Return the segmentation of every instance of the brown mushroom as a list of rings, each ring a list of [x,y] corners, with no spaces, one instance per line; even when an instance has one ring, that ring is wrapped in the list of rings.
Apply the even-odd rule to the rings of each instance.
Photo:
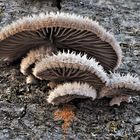
[[[74,99],[77,98],[91,98],[93,100],[96,98],[97,94],[95,89],[87,84],[88,83],[79,83],[75,82],[73,83],[67,83],[60,85],[59,84],[56,88],[49,92],[49,95],[47,100],[49,103],[57,105],[69,102]]]
[[[104,97],[106,97],[104,96],[113,98],[110,103],[111,106],[115,104],[120,105],[120,103],[124,101],[129,102],[131,101],[131,96],[135,96],[140,95],[140,79],[137,77],[130,74],[125,75],[121,75],[116,73],[114,74],[112,74],[111,77],[110,82],[108,82],[107,86],[103,87],[100,93],[100,98]]]
[[[52,82],[60,84],[60,83],[69,82],[75,82],[73,81],[82,82],[86,82],[91,85],[97,90],[107,84],[109,79],[106,73],[101,65],[92,58],[90,59],[87,58],[87,55],[77,54],[74,52],[62,52],[64,53],[59,52],[56,54],[54,54],[51,56],[48,55],[35,65],[35,67],[33,70],[33,75],[39,79],[44,80],[49,80]]]
[[[60,51],[69,49],[69,50],[78,52],[85,53],[90,57],[94,57],[106,70],[113,70],[118,67],[121,61],[121,51],[120,47],[117,42],[112,35],[108,32],[106,32],[104,28],[98,25],[98,23],[86,17],[79,16],[74,14],[58,13],[45,13],[47,14],[34,15],[31,17],[27,16],[3,28],[0,32],[0,58],[4,58],[6,60],[13,61],[26,55],[26,53],[30,50],[38,47],[43,46],[47,47],[48,42],[53,46],[51,47],[55,47]]]

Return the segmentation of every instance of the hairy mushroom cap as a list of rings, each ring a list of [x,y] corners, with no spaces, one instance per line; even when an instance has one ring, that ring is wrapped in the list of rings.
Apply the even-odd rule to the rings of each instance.
[[[105,86],[109,79],[107,75],[102,66],[99,65],[93,58],[89,59],[88,60],[87,55],[77,54],[74,52],[62,52],[58,52],[58,54],[55,54],[51,56],[46,56],[46,58],[44,58],[39,62],[36,64],[34,69],[33,70],[33,75],[38,78],[42,80],[48,80],[56,82],[56,83],[77,81],[82,82],[86,82],[88,83],[97,89],[101,87]]]
[[[20,69],[21,73],[25,74],[23,75],[28,75],[32,73],[30,69],[30,67],[38,61],[39,61],[47,55],[49,54],[50,55],[54,52],[52,48],[48,46],[49,47],[40,46],[42,47],[31,50],[30,51],[24,59],[23,58],[20,65]]]
[[[96,91],[95,89],[86,83],[79,83],[75,82],[73,83],[66,83],[62,85],[58,85],[54,90],[50,91],[47,101],[52,104],[56,104],[56,105],[69,102],[70,101],[76,98],[92,98],[93,101],[96,97],[97,96]]]
[[[60,50],[66,49],[70,49],[79,52],[87,53],[88,57],[95,57],[96,60],[99,61],[102,66],[107,70],[113,70],[118,67],[121,61],[122,54],[120,47],[114,37],[96,22],[86,17],[79,16],[74,14],[59,13],[54,13],[49,13],[30,16],[25,17],[3,28],[0,32],[0,57],[6,59],[11,60],[11,61],[19,58],[27,53],[30,49],[44,45],[49,41],[54,45]]]
[[[140,79],[136,76],[134,76],[130,74],[125,75],[121,75],[117,73],[113,74],[112,73],[110,81],[107,86],[103,87],[100,93],[100,97],[109,96],[113,96],[111,97],[116,96],[125,95],[129,95],[133,96],[140,95]]]

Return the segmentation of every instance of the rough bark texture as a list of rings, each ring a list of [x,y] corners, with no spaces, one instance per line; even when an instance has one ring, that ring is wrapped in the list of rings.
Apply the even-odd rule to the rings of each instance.
[[[54,121],[53,113],[58,107],[47,104],[46,98],[48,91],[45,80],[37,85],[28,86],[25,82],[24,84],[25,78],[19,71],[19,64],[7,66],[1,62],[0,65],[0,139],[5,140],[26,140],[30,139],[39,140],[37,139],[46,140],[73,139],[77,140],[106,139],[108,140],[113,139],[131,139],[138,140],[140,137],[140,97],[133,98],[133,103],[128,104],[124,103],[119,107],[115,106],[113,107],[109,107],[109,99],[104,99],[93,101],[87,100],[77,103],[76,104],[76,116],[71,126],[65,134],[61,128],[63,121]],[[61,5],[61,11],[81,14],[85,16],[88,16],[98,21],[110,31],[114,33],[117,39],[121,44],[124,56],[123,63],[119,71],[126,73],[129,72],[135,73],[140,76],[140,9],[140,0],[67,0],[62,0]],[[47,0],[0,0],[0,24],[1,28],[14,20],[26,15],[34,13],[50,11],[57,11],[56,5],[55,1]]]

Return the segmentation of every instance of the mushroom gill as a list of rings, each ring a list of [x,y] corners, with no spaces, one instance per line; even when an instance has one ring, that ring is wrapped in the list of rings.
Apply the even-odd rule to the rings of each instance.
[[[111,106],[115,104],[120,105],[120,103],[124,101],[129,102],[131,101],[131,96],[135,96],[140,95],[140,79],[136,76],[134,76],[128,73],[127,75],[121,75],[117,73],[111,75],[110,82],[108,82],[107,86],[103,87],[101,91],[99,96],[101,97],[99,98],[106,97],[104,96],[113,98],[110,103]]]
[[[96,89],[98,89],[106,85],[107,84],[109,79],[107,75],[102,66],[99,65],[93,58],[89,59],[88,60],[87,55],[77,54],[74,52],[58,52],[57,54],[53,54],[52,56],[47,55],[45,59],[44,57],[40,62],[36,63],[35,67],[33,70],[33,75],[39,79],[44,80],[48,80],[52,82],[60,84],[60,83],[69,82],[75,82],[73,81],[82,82],[86,82],[91,85]]]
[[[47,101],[52,104],[58,105],[60,104],[67,103],[76,98],[92,98],[93,101],[96,98],[97,94],[95,89],[88,84],[86,83],[79,83],[75,82],[73,83],[67,83],[60,85],[59,85],[54,89],[49,92],[49,95]]]
[[[23,56],[32,49],[42,46],[48,47],[46,46],[49,41],[52,45],[52,47],[56,47],[60,51],[69,49],[69,50],[78,52],[85,53],[90,57],[94,57],[107,71],[112,71],[120,65],[121,59],[121,51],[120,47],[114,37],[96,22],[86,17],[79,16],[74,14],[58,13],[45,13],[47,14],[34,15],[31,17],[27,16],[3,28],[0,32],[0,58],[3,58],[7,60],[13,61]]]

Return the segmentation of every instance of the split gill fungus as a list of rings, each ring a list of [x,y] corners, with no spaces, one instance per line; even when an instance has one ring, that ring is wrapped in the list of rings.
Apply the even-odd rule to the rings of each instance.
[[[91,98],[92,100],[96,99],[97,94],[95,89],[88,84],[86,83],[82,83],[75,82],[71,83],[65,83],[57,86],[57,87],[50,91],[47,101],[52,104],[59,105],[59,104],[63,104],[67,103],[76,98]]]
[[[93,57],[103,66],[106,71],[112,71],[118,67],[121,62],[121,51],[120,47],[114,37],[95,21],[92,20],[86,17],[83,17],[79,15],[64,13],[55,13],[51,12],[51,13],[42,14],[24,17],[3,28],[0,33],[0,58],[4,58],[6,60],[13,61],[26,55],[31,49],[38,48],[42,46],[48,47],[48,43],[52,45],[56,49],[61,51],[69,49],[69,50],[87,54],[88,57]]]
[[[26,82],[29,83],[34,83],[36,79],[45,80],[52,82],[53,88],[49,93],[48,102],[54,104],[59,104],[68,102],[75,98],[85,98],[89,97],[93,99],[100,98],[105,96],[113,98],[111,105],[117,104],[128,99],[129,95],[140,95],[140,88],[139,90],[140,81],[135,77],[132,78],[128,76],[124,77],[120,76],[111,76],[105,72],[112,72],[119,67],[122,57],[122,53],[119,45],[115,38],[101,26],[97,22],[85,17],[78,15],[59,12],[57,13],[50,12],[46,14],[42,13],[38,15],[28,16],[18,20],[3,28],[0,32],[0,59],[12,62],[21,58],[20,71],[27,77]],[[138,84],[135,84],[129,81],[132,79],[136,80]],[[127,80],[122,84],[123,79]]]
[[[53,54],[52,56],[47,55],[45,59],[44,57],[40,62],[36,63],[35,67],[33,70],[33,75],[39,79],[42,80],[49,80],[57,84],[68,82],[85,82],[92,86],[97,90],[102,87],[106,85],[109,81],[109,79],[106,73],[101,65],[94,59],[93,58],[89,59],[88,60],[87,55],[77,54],[74,52],[58,52],[57,54]]]
[[[108,97],[113,98],[110,103],[111,106],[116,104],[119,105],[120,105],[120,103],[125,101],[127,102],[131,102],[132,100],[131,101],[131,96],[138,96],[136,95],[140,96],[140,81],[139,77],[135,76],[137,75],[132,75],[129,73],[126,75],[121,74],[117,73],[114,73],[110,75],[110,82],[107,83],[106,86],[102,88],[99,94],[99,98],[106,97]]]

